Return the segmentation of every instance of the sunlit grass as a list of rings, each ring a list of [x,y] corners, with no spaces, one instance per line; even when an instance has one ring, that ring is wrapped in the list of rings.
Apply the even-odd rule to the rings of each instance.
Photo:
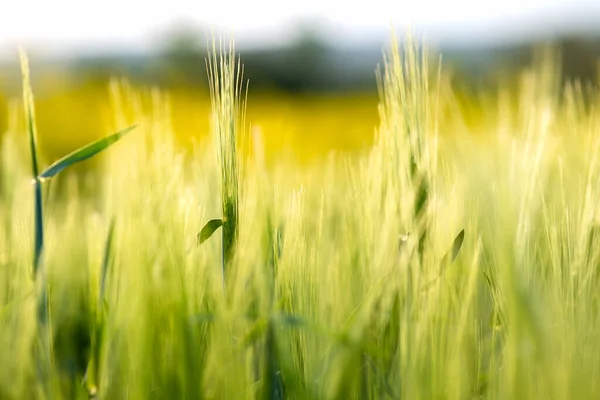
[[[70,150],[84,144],[86,125],[95,139],[137,123],[136,132],[97,159],[95,175],[61,174],[43,185],[43,265],[46,271],[51,362],[48,375],[38,375],[36,292],[30,268],[35,251],[35,201],[25,114],[12,105],[0,162],[0,398],[51,398],[154,399],[172,398],[429,399],[585,399],[599,397],[600,335],[599,261],[600,99],[598,88],[586,98],[577,83],[561,88],[552,53],[542,53],[515,91],[481,95],[480,102],[459,97],[438,65],[420,57],[422,49],[410,41],[390,45],[379,73],[379,100],[373,102],[374,121],[365,116],[369,97],[349,99],[254,100],[250,91],[244,120],[241,84],[234,53],[213,53],[212,98],[137,89],[116,81],[107,89],[99,108],[69,125],[81,144],[56,134],[62,125],[56,112],[53,133],[38,141],[40,148],[64,140]],[[44,134],[44,109],[53,105],[35,101],[35,126]],[[73,363],[88,371],[83,382],[73,380]],[[345,140],[352,152],[326,152]],[[303,149],[314,154],[309,163],[300,162]],[[60,158],[47,151],[40,166]],[[202,132],[193,145],[188,142],[190,132]],[[223,227],[234,219],[233,231]],[[364,142],[352,133],[360,129]],[[81,179],[90,190],[82,193]],[[284,152],[287,143],[296,153]]]

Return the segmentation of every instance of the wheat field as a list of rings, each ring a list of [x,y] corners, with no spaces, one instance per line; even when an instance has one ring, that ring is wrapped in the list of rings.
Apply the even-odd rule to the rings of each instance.
[[[97,142],[78,151],[48,159],[39,150],[36,117],[42,110],[29,83],[27,59],[23,54],[23,98],[9,110],[10,122],[2,140],[0,162],[0,398],[5,399],[484,399],[590,399],[600,397],[600,290],[599,190],[600,90],[573,82],[562,85],[553,53],[544,50],[514,88],[483,94],[468,107],[461,106],[442,65],[410,36],[398,42],[393,34],[377,76],[379,98],[373,103],[374,125],[365,118],[356,125],[367,139],[351,146],[355,152],[337,151],[304,162],[265,145],[286,120],[255,123],[250,112],[252,102],[233,43],[217,43],[207,58],[211,93],[205,127],[210,134],[185,147],[179,141],[188,125],[174,123],[172,96],[159,90],[141,90],[116,82],[110,86],[110,114]],[[97,168],[76,174],[80,162],[89,157]],[[295,135],[303,146],[329,138]],[[308,122],[323,131],[329,126],[318,119]],[[352,126],[352,111],[342,119]],[[195,113],[189,102],[185,112]]]

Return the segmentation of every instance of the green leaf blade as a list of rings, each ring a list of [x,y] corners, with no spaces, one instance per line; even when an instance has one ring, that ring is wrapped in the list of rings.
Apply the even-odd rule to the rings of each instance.
[[[208,221],[197,236],[198,245],[200,245],[210,238],[214,233],[217,229],[223,225],[222,219],[213,219]]]
[[[48,167],[40,174],[39,178],[44,179],[48,179],[56,175],[66,168],[78,162],[80,162],[90,158],[102,151],[119,140],[126,134],[133,130],[138,125],[134,125],[116,133],[93,142],[78,149],[58,160]]]
[[[447,252],[442,260],[442,265],[445,265],[454,262],[458,255],[460,251],[463,244],[465,232],[463,228],[455,238],[452,244],[451,249]]]
[[[34,220],[35,242],[34,253],[33,276],[35,280],[40,266],[44,243],[43,219],[42,196],[41,183],[37,178],[34,182]]]
[[[30,80],[29,61],[24,49],[19,49],[21,67],[23,100],[28,136],[29,145],[32,158],[32,170],[34,179],[38,174],[37,137],[34,102]]]
[[[113,238],[115,222],[114,216],[111,220],[108,232],[107,239],[105,244],[104,255],[102,263],[100,281],[99,300],[98,302],[100,306],[103,303],[106,284],[106,280],[110,263]]]
[[[456,258],[463,244],[465,232],[463,228],[459,233],[455,239],[453,243],[452,248],[451,262],[453,262]]]

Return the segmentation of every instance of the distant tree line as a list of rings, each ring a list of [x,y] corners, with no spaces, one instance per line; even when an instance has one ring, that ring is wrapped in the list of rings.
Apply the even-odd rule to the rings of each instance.
[[[293,93],[368,90],[376,90],[375,70],[382,57],[382,48],[379,43],[368,47],[341,50],[328,45],[319,34],[307,29],[287,46],[267,49],[246,49],[241,52],[245,78],[251,81],[250,90],[272,90]],[[109,56],[79,58],[67,65],[67,75],[76,81],[105,83],[112,76],[125,76],[135,83],[165,87],[184,87],[190,89],[205,89],[207,84],[205,61],[207,53],[205,32],[192,26],[180,26],[157,37],[156,42],[157,51],[153,54],[117,54]],[[542,43],[525,43],[527,44],[474,48],[443,47],[438,50],[443,54],[444,66],[452,69],[456,81],[466,87],[493,85],[499,76],[511,78],[531,64],[533,52]],[[563,79],[578,79],[595,82],[598,78],[598,60],[600,56],[600,37],[573,37],[561,37],[552,42],[559,53]]]

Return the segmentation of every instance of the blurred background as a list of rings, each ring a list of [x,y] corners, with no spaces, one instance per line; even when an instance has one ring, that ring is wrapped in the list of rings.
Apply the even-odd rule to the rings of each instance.
[[[343,4],[333,0],[311,0],[300,2],[273,2],[269,0],[197,2],[182,0],[155,3],[138,0],[106,0],[102,2],[84,2],[72,0],[9,0],[0,13],[0,132],[6,131],[17,106],[10,107],[10,99],[19,98],[21,87],[17,47],[22,44],[30,57],[41,144],[48,157],[53,158],[95,137],[107,134],[114,123],[108,83],[112,77],[123,78],[133,87],[142,89],[156,87],[170,92],[172,124],[183,144],[209,133],[207,86],[205,63],[207,37],[213,32],[234,37],[250,83],[248,120],[265,134],[267,146],[273,149],[290,149],[301,159],[333,149],[348,150],[360,149],[371,142],[378,117],[375,73],[393,26],[400,36],[410,25],[435,55],[443,54],[443,68],[451,74],[453,88],[467,99],[472,93],[495,89],[531,63],[532,50],[544,43],[553,43],[559,52],[563,77],[595,82],[598,77],[597,62],[600,50],[600,2],[596,0],[492,0],[484,2],[431,0],[409,1],[376,0]]]

